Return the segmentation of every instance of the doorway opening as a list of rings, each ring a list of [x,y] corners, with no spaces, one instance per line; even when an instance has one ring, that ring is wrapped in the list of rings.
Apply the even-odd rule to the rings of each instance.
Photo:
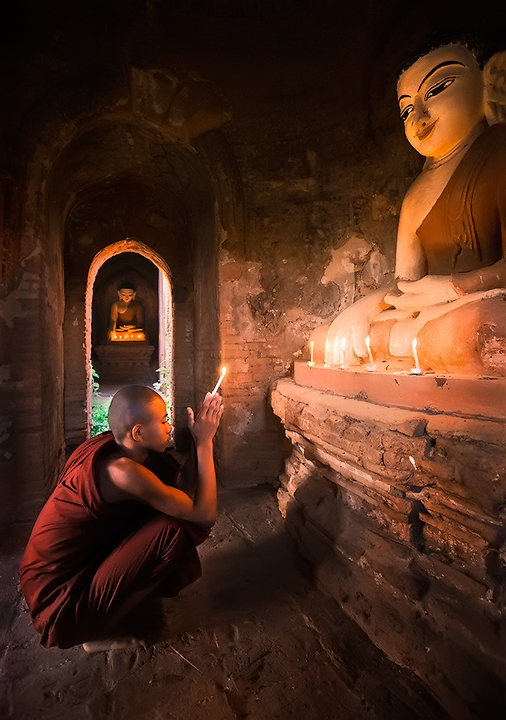
[[[90,267],[87,279],[85,301],[85,340],[87,437],[91,435],[91,425],[94,379],[99,389],[107,398],[123,385],[161,383],[168,410],[169,422],[173,423],[174,404],[173,333],[174,320],[173,315],[172,285],[169,267],[163,259],[149,247],[133,239],[129,238],[108,246],[95,255]],[[133,337],[111,338],[111,308],[118,299],[118,291],[129,284],[135,292],[135,300],[142,309],[142,332]],[[93,377],[93,370],[98,374],[98,378]]]

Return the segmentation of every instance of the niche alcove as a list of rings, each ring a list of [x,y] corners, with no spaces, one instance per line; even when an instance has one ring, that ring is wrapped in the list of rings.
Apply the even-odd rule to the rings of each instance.
[[[97,373],[100,387],[125,383],[151,383],[157,379],[156,371],[159,366],[159,335],[158,271],[155,264],[144,257],[141,253],[131,252],[121,252],[105,261],[98,270],[92,289],[91,335],[90,352],[92,366]],[[119,293],[125,294],[125,288],[133,291],[126,296],[133,299],[128,301],[128,308],[134,307],[133,315],[134,327],[122,333],[116,332],[116,328],[122,327],[116,320],[112,328],[111,316],[118,303]]]

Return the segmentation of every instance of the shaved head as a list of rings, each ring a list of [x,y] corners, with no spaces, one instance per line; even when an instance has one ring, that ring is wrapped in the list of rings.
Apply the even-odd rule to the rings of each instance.
[[[162,399],[160,395],[150,387],[133,385],[124,387],[115,394],[110,404],[108,414],[109,425],[116,441],[118,442],[122,441],[136,424],[143,424],[149,421],[151,405],[157,398]]]

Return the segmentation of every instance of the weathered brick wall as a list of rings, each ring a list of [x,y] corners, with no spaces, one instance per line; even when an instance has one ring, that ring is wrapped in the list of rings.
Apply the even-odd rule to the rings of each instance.
[[[227,374],[222,384],[225,407],[222,429],[222,441],[217,448],[221,482],[226,485],[242,486],[270,482],[278,475],[281,464],[279,424],[275,422],[266,399],[272,378],[283,374],[283,362],[279,355],[278,345],[269,338],[263,328],[255,321],[248,301],[260,292],[258,280],[258,264],[232,261],[225,256],[220,263],[220,327],[221,349],[223,364],[227,366]]]
[[[469,418],[414,412],[393,407],[383,407],[302,387],[287,379],[277,382],[272,394],[272,407],[283,423],[293,447],[280,480],[279,503],[289,529],[302,551],[314,566],[317,581],[394,661],[413,670],[426,682],[455,719],[504,717],[506,681],[505,623],[503,615],[506,583],[506,528],[504,510],[506,495],[506,429],[490,417],[471,424]]]

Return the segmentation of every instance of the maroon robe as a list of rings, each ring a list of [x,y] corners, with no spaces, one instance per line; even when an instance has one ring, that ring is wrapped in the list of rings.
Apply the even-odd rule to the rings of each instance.
[[[111,433],[107,432],[85,441],[70,457],[55,489],[42,509],[34,525],[20,568],[20,580],[34,626],[41,635],[41,645],[66,648],[87,641],[98,635],[109,619],[133,592],[156,586],[161,596],[172,596],[201,575],[200,564],[196,548],[209,534],[208,530],[163,514],[135,500],[107,504],[99,492],[97,463],[118,448]],[[168,453],[158,454],[152,453],[145,464],[166,484],[173,485],[180,465]]]

